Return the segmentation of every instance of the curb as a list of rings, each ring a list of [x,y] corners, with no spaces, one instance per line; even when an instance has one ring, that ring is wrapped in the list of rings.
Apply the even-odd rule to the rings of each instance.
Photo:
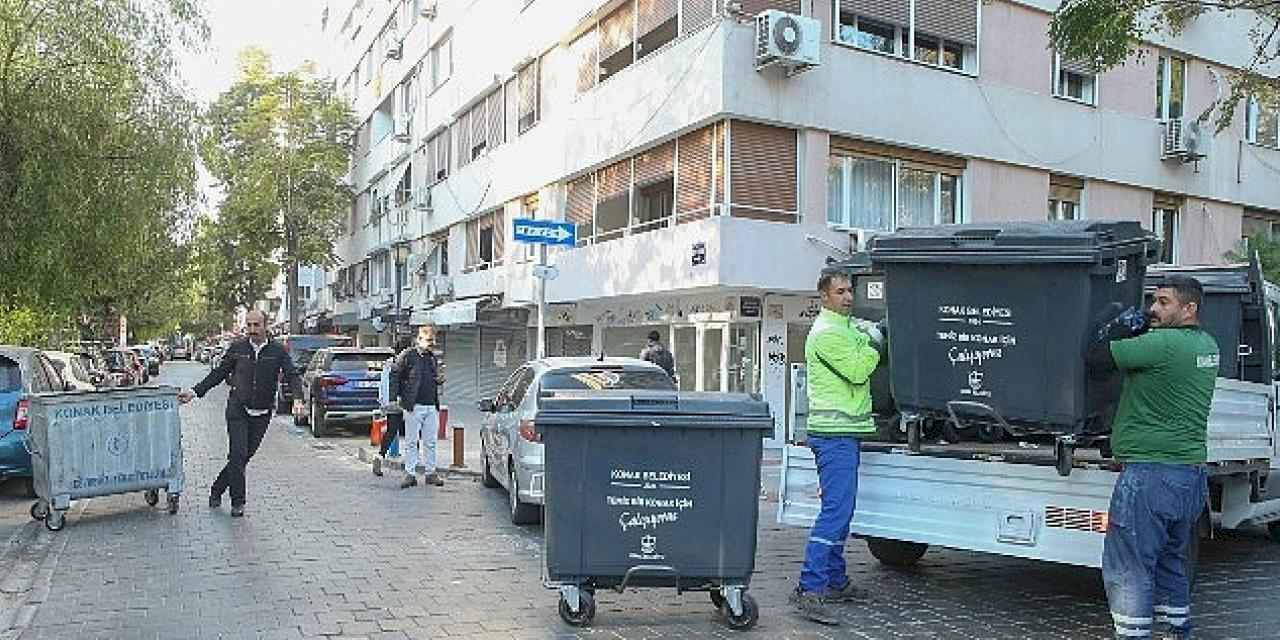
[[[437,472],[447,475],[480,478],[480,472],[466,467],[437,466]],[[371,447],[363,446],[356,446],[354,456],[362,463],[372,465],[373,459],[377,457],[377,451]],[[389,458],[384,460],[383,465],[384,470],[404,471],[403,460],[399,458]]]

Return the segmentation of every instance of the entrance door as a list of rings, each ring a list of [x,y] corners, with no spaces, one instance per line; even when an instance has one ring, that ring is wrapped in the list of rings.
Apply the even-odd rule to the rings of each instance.
[[[727,325],[721,324],[708,324],[700,327],[699,350],[700,354],[699,391],[727,391],[724,352]]]
[[[697,371],[697,327],[690,325],[674,327],[671,344],[675,363],[677,381],[681,391],[697,391],[698,376]]]
[[[726,366],[728,376],[726,389],[731,392],[744,393],[757,393],[760,389],[758,377],[759,369],[759,325],[755,323],[737,323],[729,326],[728,360]]]

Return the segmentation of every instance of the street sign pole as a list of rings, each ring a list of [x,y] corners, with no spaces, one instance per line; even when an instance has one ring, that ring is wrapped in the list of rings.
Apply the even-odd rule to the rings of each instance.
[[[538,244],[538,264],[532,268],[532,276],[539,281],[537,289],[537,331],[536,354],[539,359],[546,357],[546,293],[547,281],[558,276],[558,271],[552,266],[548,264],[547,245],[552,244],[571,247],[576,246],[576,226],[570,222],[529,219],[514,219],[513,224],[513,238],[517,243]]]
[[[536,352],[538,360],[546,357],[546,337],[545,333],[546,297],[547,278],[538,278],[537,340]],[[547,263],[547,244],[538,244],[539,258],[538,262],[539,266],[546,267]]]

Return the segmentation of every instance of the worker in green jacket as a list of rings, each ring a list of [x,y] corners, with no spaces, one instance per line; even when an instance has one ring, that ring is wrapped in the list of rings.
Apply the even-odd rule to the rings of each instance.
[[[855,506],[860,449],[858,438],[875,434],[869,380],[879,361],[879,355],[867,335],[850,322],[853,298],[852,282],[847,274],[835,269],[824,269],[817,284],[822,309],[807,337],[805,345],[809,410],[807,426],[808,444],[814,454],[819,477],[821,510],[811,532],[798,587],[791,596],[792,603],[803,616],[822,624],[835,625],[840,622],[829,607],[830,603],[854,601],[864,594],[853,586],[847,574],[843,553]]]

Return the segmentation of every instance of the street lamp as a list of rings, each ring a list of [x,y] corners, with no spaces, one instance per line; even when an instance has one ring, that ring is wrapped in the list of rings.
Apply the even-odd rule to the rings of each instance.
[[[404,283],[402,281],[406,263],[410,253],[410,246],[408,242],[400,242],[393,245],[393,256],[395,263],[395,317],[393,322],[392,341],[392,347],[397,349],[399,341],[399,327],[402,315],[402,292]]]

